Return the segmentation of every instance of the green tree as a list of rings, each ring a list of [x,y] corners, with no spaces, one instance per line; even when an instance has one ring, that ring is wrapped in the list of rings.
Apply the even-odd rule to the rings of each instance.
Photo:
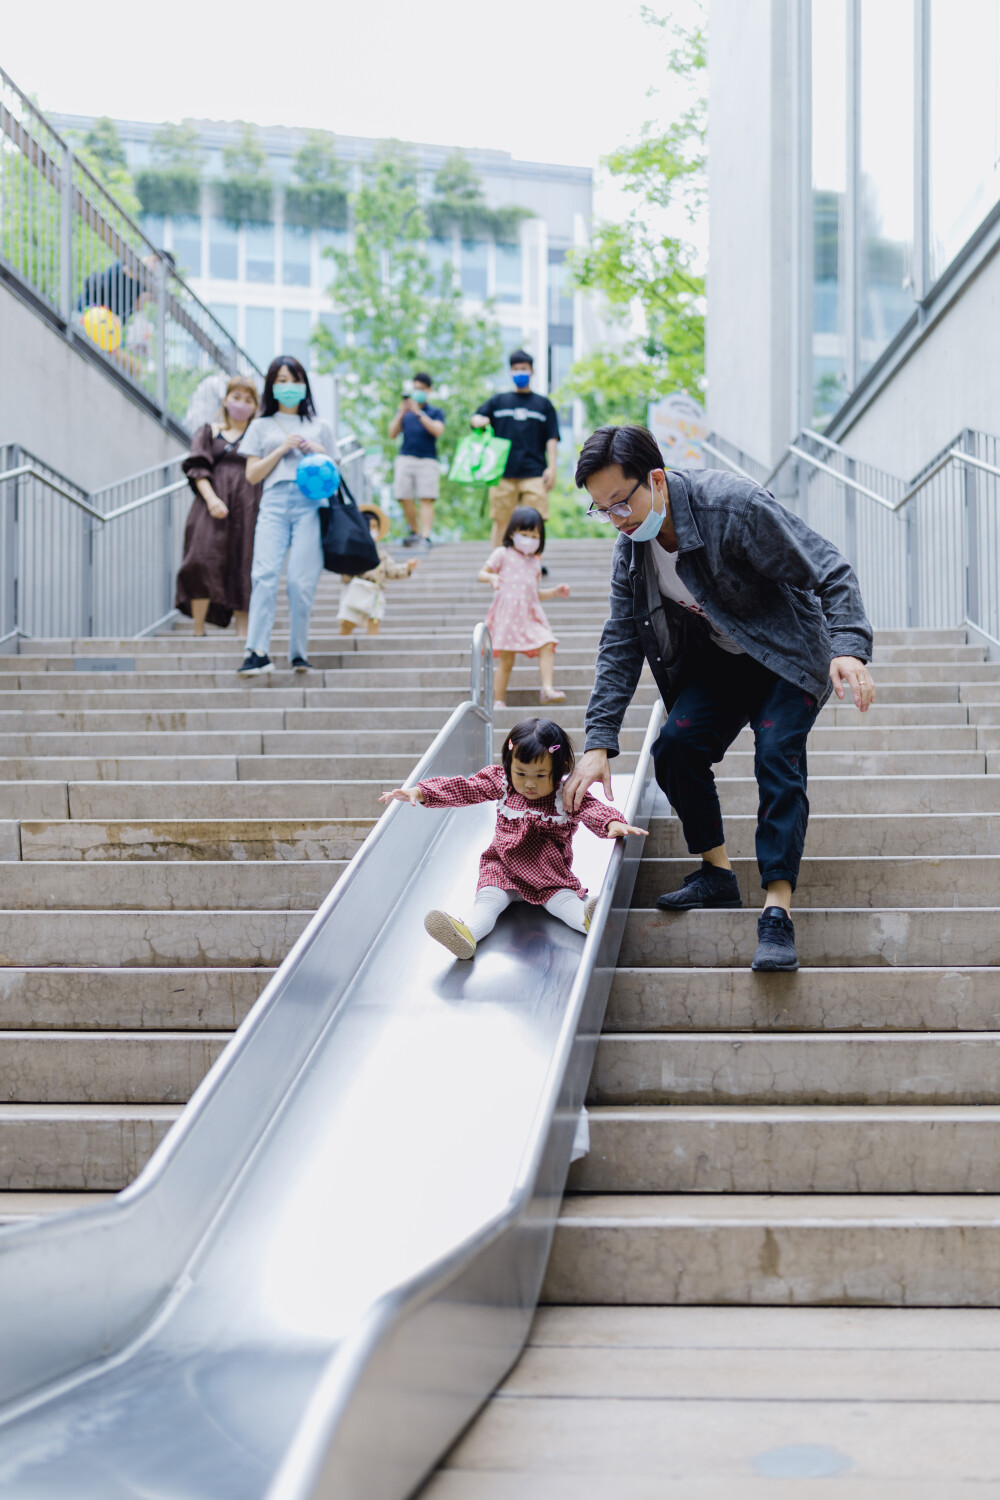
[[[346,173],[334,150],[334,137],[329,132],[310,130],[293,160],[293,179],[285,188],[285,219],[305,227],[346,228],[348,209]]]
[[[433,236],[443,238],[457,231],[463,239],[494,238],[501,241],[515,240],[520,220],[532,216],[530,210],[515,206],[493,209],[487,205],[479,176],[462,150],[456,149],[450,153],[435,175],[434,194],[427,207],[427,218]]]
[[[133,218],[140,212],[141,206],[127,163],[127,158],[114,122],[108,116],[96,119],[83,137],[76,136],[72,138],[73,149],[81,162],[116,201],[117,205]]]
[[[398,142],[385,142],[363,169],[362,182],[351,203],[354,226],[354,252],[327,251],[335,267],[329,295],[343,311],[344,337],[339,340],[324,326],[314,336],[322,370],[337,370],[342,378],[342,411],[362,441],[381,456],[387,475],[398,445],[387,433],[405,384],[417,370],[428,369],[439,390],[448,421],[438,451],[447,462],[458,440],[469,431],[469,417],[491,391],[501,360],[501,339],[490,307],[470,315],[463,310],[461,293],[449,264],[437,278],[425,248],[427,225],[419,200],[415,161]],[[442,531],[485,536],[489,529],[477,496],[444,480],[436,517]]]
[[[704,92],[706,61],[704,17],[688,32],[644,8],[645,20],[668,35],[667,71],[695,94],[694,101],[664,131],[645,125],[638,143],[620,147],[604,163],[626,192],[636,200],[636,208],[622,221],[597,223],[588,247],[570,256],[571,272],[578,287],[601,295],[611,315],[624,327],[637,306],[646,326],[643,335],[626,339],[620,348],[600,348],[573,366],[556,396],[560,402],[580,397],[591,422],[644,421],[648,402],[681,387],[698,395],[704,387],[704,279],[696,267],[696,252],[685,239],[662,228],[668,213],[694,223],[703,207],[705,195],[707,101]]]
[[[243,123],[240,138],[227,144],[222,152],[225,175],[218,185],[222,210],[225,218],[236,225],[242,222],[268,222],[272,216],[273,196],[273,184],[268,168],[268,158],[255,126]]]
[[[127,169],[127,158],[114,122],[108,116],[96,118],[82,140],[83,146],[95,162],[99,163],[102,172],[111,173],[118,169]]]
[[[200,181],[204,158],[198,130],[193,121],[185,120],[179,123],[165,122],[158,127],[151,139],[152,165],[136,175],[136,189],[143,208],[147,213],[188,215],[197,213],[200,205]]]

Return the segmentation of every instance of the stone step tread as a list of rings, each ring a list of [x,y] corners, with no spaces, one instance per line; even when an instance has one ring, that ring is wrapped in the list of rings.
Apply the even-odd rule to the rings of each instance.
[[[62,967],[0,966],[0,1026],[15,1031],[130,1031],[134,1032],[233,1031],[242,1021],[276,971],[273,967],[155,968]]]
[[[796,909],[819,907],[905,907],[935,905],[949,907],[994,906],[1000,897],[1000,855],[876,855],[861,861],[854,855],[819,857],[808,854],[803,858],[796,898]],[[683,878],[697,867],[697,857],[643,855],[632,902],[637,906],[650,906],[660,894],[681,889]],[[756,859],[748,856],[730,857],[744,904],[753,908],[761,905],[760,879]]]
[[[707,1198],[686,1194],[604,1194],[600,1195],[569,1195],[563,1200],[560,1219],[568,1222],[669,1223],[696,1222],[739,1225],[799,1224],[806,1227],[843,1225],[902,1227],[920,1223],[941,1226],[1000,1227],[1000,1194],[947,1194],[923,1196],[908,1194],[748,1194],[718,1195]]]
[[[0,909],[75,910],[139,909],[212,911],[221,909],[282,910],[316,910],[347,867],[347,860],[297,861],[277,866],[273,860],[124,862],[30,861],[0,863]]]
[[[1000,1028],[1000,968],[833,967],[802,967],[796,975],[754,974],[747,968],[642,968],[619,965],[614,974],[604,1025],[606,1036],[624,1032],[772,1032],[789,1034],[820,1032],[828,1035],[842,1032],[989,1031]]]
[[[0,910],[0,964],[18,967],[112,967],[116,968],[269,967],[282,961],[312,918],[312,912],[282,910],[146,911],[138,910],[80,911],[62,909],[58,911]]]
[[[0,1129],[4,1124],[46,1122],[56,1123],[70,1121],[130,1124],[137,1121],[172,1122],[179,1118],[183,1108],[181,1104],[59,1103],[12,1103],[0,1102]]]
[[[821,813],[811,812],[805,847],[808,857],[904,857],[921,850],[933,857],[1000,852],[1000,815],[984,811],[967,812]],[[678,820],[672,815],[653,814],[643,856],[686,859],[693,869],[698,859],[687,853]],[[731,856],[746,858],[753,856],[756,815],[729,812],[726,818],[727,846]]]
[[[12,1224],[29,1221],[52,1215],[70,1212],[104,1202],[115,1194],[107,1192],[90,1192],[0,1191],[0,1224]]]
[[[146,819],[58,820],[21,821],[17,853],[9,856],[27,861],[97,860],[170,861],[350,860],[377,820],[373,818]]]

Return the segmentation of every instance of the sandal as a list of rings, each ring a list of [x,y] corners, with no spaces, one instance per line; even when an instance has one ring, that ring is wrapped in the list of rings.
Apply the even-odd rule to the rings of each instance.
[[[559,690],[553,688],[552,690],[541,689],[539,695],[539,700],[541,704],[552,703],[562,703],[566,701],[566,694]]]

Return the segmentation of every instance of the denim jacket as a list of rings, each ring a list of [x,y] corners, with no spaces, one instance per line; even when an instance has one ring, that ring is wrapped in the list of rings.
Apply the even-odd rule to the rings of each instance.
[[[668,476],[671,513],[678,541],[677,574],[711,622],[732,637],[747,654],[784,679],[802,687],[822,704],[832,691],[828,666],[835,656],[848,655],[870,661],[873,637],[854,571],[839,550],[754,483],[723,471],[671,471]],[[661,595],[649,548],[659,543],[636,543],[621,533],[613,554],[609,616],[601,636],[593,688],[586,714],[586,749],[603,748],[617,756],[619,731],[646,660],[668,710],[673,705],[709,635],[700,617]]]

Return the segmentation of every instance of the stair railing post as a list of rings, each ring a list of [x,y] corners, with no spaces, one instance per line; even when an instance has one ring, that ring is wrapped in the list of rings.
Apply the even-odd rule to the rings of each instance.
[[[18,523],[19,519],[19,480],[14,479],[4,482],[0,504],[0,602],[2,609],[0,615],[0,638],[12,637],[19,627],[19,610],[17,562],[19,551]],[[0,449],[0,465],[4,470],[18,467],[21,461],[18,445],[6,445]]]
[[[919,628],[921,620],[919,534],[918,515],[912,502],[902,512],[906,530],[905,540],[907,579],[907,599],[906,616],[907,628]]]
[[[157,353],[156,384],[156,400],[160,410],[161,420],[166,418],[168,411],[167,344],[166,296],[167,292],[167,279],[165,262],[157,257],[153,275],[156,305]]]
[[[60,219],[59,304],[61,317],[68,326],[72,318],[73,306],[73,183],[72,173],[73,153],[67,145],[63,148],[60,172]]]
[[[985,624],[982,619],[979,559],[979,491],[977,471],[970,465],[962,465],[964,554],[964,617],[983,629]],[[975,456],[976,444],[975,432],[966,428],[962,435],[962,450]]]

